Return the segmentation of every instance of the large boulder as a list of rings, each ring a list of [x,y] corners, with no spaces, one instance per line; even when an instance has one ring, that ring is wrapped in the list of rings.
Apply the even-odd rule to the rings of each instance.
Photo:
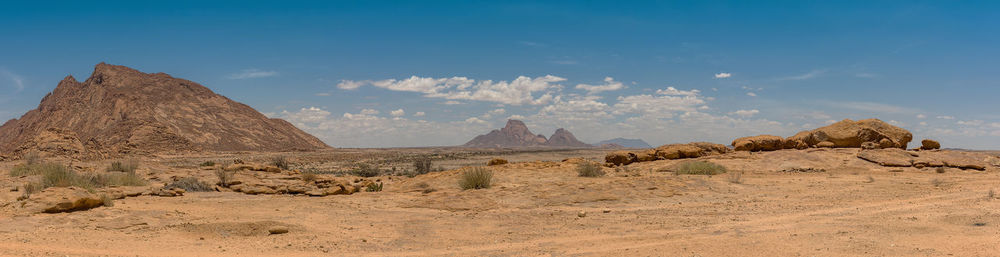
[[[774,151],[784,149],[786,140],[782,137],[770,135],[760,135],[756,136],[744,137],[735,140],[731,143],[736,151]]]
[[[636,162],[637,158],[636,154],[628,151],[616,151],[607,154],[605,158],[605,162],[610,164],[617,165],[627,165]]]
[[[846,119],[845,120],[823,127],[808,131],[803,131],[793,136],[788,138],[788,140],[799,140],[811,146],[817,146],[822,142],[829,142],[833,144],[833,147],[841,147],[860,148],[864,142],[874,142],[881,148],[894,148],[905,149],[907,145],[912,139],[912,134],[903,128],[897,127],[877,119],[869,119],[857,121]]]
[[[925,139],[921,141],[921,145],[920,149],[923,150],[931,150],[940,149],[940,143],[934,140],[926,139]]]
[[[80,211],[102,206],[103,204],[101,197],[83,188],[75,187],[52,187],[44,189],[40,192],[32,194],[30,196],[23,205],[28,211],[40,213],[54,213]]]

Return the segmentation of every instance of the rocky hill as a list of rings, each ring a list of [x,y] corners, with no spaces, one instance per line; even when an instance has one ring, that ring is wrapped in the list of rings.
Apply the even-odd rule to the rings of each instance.
[[[617,138],[601,141],[593,145],[618,145],[627,148],[652,148],[652,146],[640,139],[628,139],[619,137]]]
[[[560,128],[548,140],[544,135],[532,133],[522,121],[518,120],[509,120],[504,128],[498,130],[494,130],[487,134],[478,136],[463,145],[466,147],[589,147],[591,146],[576,139],[574,135],[567,130]]]
[[[18,119],[13,119],[0,126],[0,152],[16,156],[28,151],[38,150],[55,154],[79,155],[90,157],[105,157],[126,154],[189,151],[267,151],[312,150],[330,147],[317,138],[302,131],[284,120],[268,118],[250,107],[217,94],[199,84],[162,73],[148,74],[127,67],[101,63],[97,65],[89,78],[81,83],[70,76],[62,80],[54,90],[43,98],[37,109],[31,110]]]

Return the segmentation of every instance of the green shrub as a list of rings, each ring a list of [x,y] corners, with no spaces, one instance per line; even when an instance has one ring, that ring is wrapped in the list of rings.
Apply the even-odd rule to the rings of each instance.
[[[462,174],[459,183],[460,187],[465,190],[472,189],[481,189],[490,188],[491,186],[493,171],[481,167],[477,167],[466,170]]]
[[[139,167],[139,162],[134,159],[130,159],[125,161],[118,161],[112,162],[110,166],[106,170],[110,172],[133,172]]]
[[[283,170],[289,170],[290,166],[290,164],[287,159],[286,157],[282,156],[272,157],[270,164]]]
[[[705,161],[692,161],[680,164],[676,171],[677,174],[707,175],[715,175],[725,173],[727,172],[727,169],[723,166],[713,163]]]
[[[421,157],[415,160],[414,160],[413,164],[415,171],[416,174],[418,175],[422,174],[426,174],[432,171],[432,162],[430,158],[428,157]]]
[[[377,168],[367,164],[361,163],[356,168],[350,172],[353,175],[363,177],[372,177],[379,176],[382,172]]]
[[[599,164],[591,162],[584,162],[577,165],[578,176],[583,177],[600,177],[605,175],[605,172],[603,171],[603,167]]]
[[[383,189],[383,182],[378,182],[380,183],[371,183],[366,186],[366,191],[369,192],[381,192]]]
[[[164,186],[164,188],[179,188],[183,189],[188,192],[205,192],[214,191],[214,189],[208,184],[201,181],[196,178],[192,177],[186,177],[174,181]]]

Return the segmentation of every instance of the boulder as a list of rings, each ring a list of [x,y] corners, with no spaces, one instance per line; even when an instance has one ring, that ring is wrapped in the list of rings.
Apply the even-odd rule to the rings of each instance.
[[[774,151],[784,149],[786,140],[782,137],[770,135],[757,135],[759,136],[744,137],[736,139],[732,143],[736,151]]]
[[[690,144],[671,144],[658,147],[655,150],[655,154],[658,159],[667,160],[679,159],[686,158],[694,158],[701,157],[704,149]]]
[[[646,162],[653,161],[657,160],[656,151],[657,150],[651,149],[647,149],[647,150],[631,152],[636,156],[636,162]]]
[[[634,153],[627,151],[616,151],[607,154],[605,158],[605,162],[610,164],[617,165],[627,165],[632,163],[636,161],[638,157]]]
[[[857,121],[846,119],[845,120],[823,127],[813,130],[800,132],[793,136],[788,138],[788,140],[800,140],[811,146],[819,147],[820,142],[829,142],[833,144],[833,147],[845,147],[856,148],[861,147],[864,142],[873,142],[877,144],[882,148],[896,148],[905,149],[907,144],[912,140],[912,134],[906,130],[889,124],[877,119],[869,119]]]
[[[786,149],[798,149],[800,150],[808,148],[809,146],[808,144],[801,140],[795,139],[786,139],[783,144],[783,148]]]
[[[43,190],[30,196],[23,205],[31,212],[49,213],[54,213],[80,211],[102,206],[103,202],[100,196],[92,193],[83,188],[73,187],[51,187]]]
[[[701,153],[705,156],[709,155],[722,154],[732,152],[733,150],[724,145],[706,142],[693,142],[687,144],[700,148],[704,151]]]
[[[940,149],[940,143],[934,140],[926,139],[925,139],[921,141],[921,145],[920,149],[923,150],[931,150]]]
[[[861,148],[866,150],[879,149],[879,145],[873,142],[864,142],[863,144],[862,142]]]
[[[904,150],[892,148],[892,149],[865,150],[858,153],[857,157],[883,166],[892,167],[912,167],[914,160],[914,156]]]

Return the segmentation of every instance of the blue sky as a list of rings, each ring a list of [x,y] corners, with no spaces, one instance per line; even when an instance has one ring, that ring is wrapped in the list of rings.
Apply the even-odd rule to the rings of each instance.
[[[0,120],[15,118],[30,109],[68,73],[83,81],[98,62],[126,65],[147,72],[163,72],[199,83],[270,116],[284,118],[336,147],[367,147],[455,145],[503,125],[507,118],[522,118],[535,133],[547,135],[563,126],[588,143],[616,137],[641,138],[652,144],[697,141],[728,143],[735,137],[765,133],[787,136],[841,119],[880,118],[913,131],[916,141],[926,138],[940,139],[945,147],[1000,149],[1000,84],[995,76],[1000,73],[1000,1],[827,1],[579,2],[365,1],[307,2],[198,1],[3,3],[0,18]]]

